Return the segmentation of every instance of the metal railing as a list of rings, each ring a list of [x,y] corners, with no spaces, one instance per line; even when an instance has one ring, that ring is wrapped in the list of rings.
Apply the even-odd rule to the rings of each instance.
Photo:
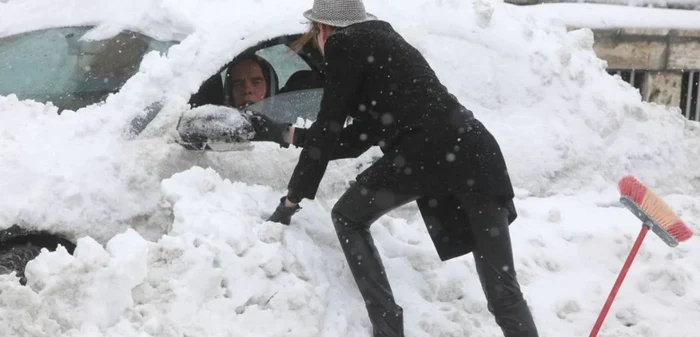
[[[681,100],[680,107],[683,115],[690,120],[696,121],[700,121],[700,104],[698,104],[698,98],[700,95],[700,71],[696,70],[692,70],[683,72],[683,78],[681,86]]]
[[[637,89],[642,97],[644,97],[644,91],[646,84],[646,70],[622,69],[608,69],[607,72],[611,75],[616,75],[620,76],[623,80],[631,85]]]
[[[682,81],[680,91],[680,106],[681,112],[687,119],[695,121],[700,121],[700,106],[699,102],[700,92],[700,70],[688,70],[683,72]],[[612,75],[617,75],[637,89],[644,100],[645,98],[646,75],[647,71],[643,70],[621,69],[608,69],[607,72]]]

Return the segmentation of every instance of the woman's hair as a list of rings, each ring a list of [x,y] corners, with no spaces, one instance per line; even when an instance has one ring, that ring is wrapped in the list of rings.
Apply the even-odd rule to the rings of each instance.
[[[317,39],[315,39],[316,35],[320,32],[321,25],[325,26],[329,28],[334,31],[339,27],[336,27],[320,23],[314,22],[310,22],[307,32],[289,46],[293,51],[298,53],[307,43],[311,40],[313,44],[316,49],[320,50]]]

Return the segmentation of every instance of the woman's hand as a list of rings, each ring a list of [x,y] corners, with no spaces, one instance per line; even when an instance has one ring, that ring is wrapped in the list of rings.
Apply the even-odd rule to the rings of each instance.
[[[292,123],[281,123],[264,114],[252,111],[245,111],[245,115],[249,120],[255,132],[255,136],[250,140],[255,141],[268,141],[277,143],[282,147],[287,148],[292,143],[289,139],[288,135],[289,129],[293,130]]]
[[[268,221],[281,223],[288,226],[291,222],[291,217],[302,208],[297,203],[293,203],[288,200],[286,196],[280,199],[280,202],[271,216],[266,220]]]

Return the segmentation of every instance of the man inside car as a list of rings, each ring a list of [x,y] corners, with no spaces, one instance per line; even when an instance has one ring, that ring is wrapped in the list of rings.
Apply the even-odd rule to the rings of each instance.
[[[263,113],[247,109],[247,107],[279,93],[316,88],[321,88],[324,80],[317,72],[310,70],[297,71],[289,77],[284,87],[280,89],[278,77],[270,63],[261,57],[251,53],[245,53],[238,56],[227,65],[223,85],[223,96],[210,94],[216,93],[217,83],[221,89],[221,77],[217,75],[212,77],[204,83],[200,92],[196,94],[190,102],[193,108],[203,105],[209,104],[230,106],[237,109],[246,117],[255,134],[249,141],[274,142],[285,148],[292,144],[296,145],[292,138],[294,128],[291,123],[284,121],[278,121]],[[187,135],[181,135],[187,144],[182,144],[191,149],[208,149],[204,144],[205,140],[200,137],[191,138]]]
[[[284,139],[291,129],[292,123],[280,123],[259,112],[246,109],[249,105],[257,103],[278,92],[278,79],[271,66],[266,60],[254,54],[245,53],[238,56],[227,66],[223,89],[224,97],[221,98],[225,106],[236,108],[248,121],[254,132],[254,136],[249,141],[277,142],[281,147],[288,147],[290,143]],[[181,132],[185,147],[189,149],[207,149],[205,135],[194,135]],[[221,105],[211,101],[205,102],[207,92],[200,90],[197,104],[193,104],[195,99],[191,100],[192,108],[207,104]],[[217,75],[208,80],[203,87],[208,87],[210,91],[215,92]],[[241,130],[235,129],[229,130],[232,136],[244,131],[245,126]]]
[[[276,80],[271,73],[268,63],[263,59],[253,54],[245,54],[236,58],[229,66],[226,75],[225,91],[229,98],[229,104],[233,107],[241,109],[247,106],[258,102],[270,96],[275,89]]]

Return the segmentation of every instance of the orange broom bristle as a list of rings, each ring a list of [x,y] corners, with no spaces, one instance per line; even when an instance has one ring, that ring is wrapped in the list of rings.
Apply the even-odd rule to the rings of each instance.
[[[647,187],[640,182],[635,178],[631,176],[626,176],[621,179],[618,183],[618,187],[622,195],[626,196],[636,203],[637,205],[641,205],[645,195],[647,191]]]
[[[648,216],[659,224],[663,229],[680,242],[690,239],[693,235],[692,231],[668,205],[650,189],[640,182],[635,178],[631,176],[626,176],[619,181],[618,186],[621,194],[629,198],[637,204]]]

